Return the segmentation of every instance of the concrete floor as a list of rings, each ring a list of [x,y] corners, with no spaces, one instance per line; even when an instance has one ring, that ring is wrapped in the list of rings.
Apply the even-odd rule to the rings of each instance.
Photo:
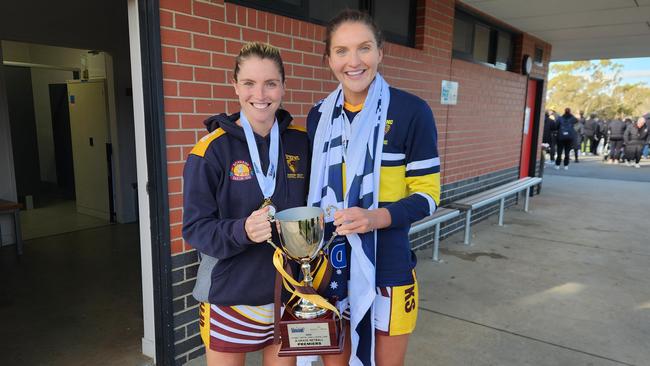
[[[601,179],[646,182],[650,182],[650,159],[642,159],[640,162],[641,168],[630,167],[623,164],[605,164],[602,160],[602,156],[579,156],[579,163],[575,163],[573,159],[573,154],[572,156],[568,171],[561,170],[557,171],[553,169],[553,164],[546,164],[545,169],[545,175],[556,175],[593,178]]]
[[[444,242],[443,264],[430,263],[422,251],[417,269],[422,291],[418,328],[412,340],[407,365],[650,365],[650,242],[647,229],[650,217],[650,191],[647,183],[547,175],[545,179],[543,195],[532,199],[531,212],[525,214],[515,208],[507,209],[504,228],[496,225],[496,216],[475,226],[473,247],[462,246],[460,234]]]
[[[25,255],[17,261],[14,246],[0,248],[0,365],[10,366],[31,365],[146,365],[152,362],[141,354],[141,337],[143,332],[138,225],[134,224],[107,226],[25,241]]]
[[[542,195],[531,198],[531,212],[524,214],[518,206],[506,210],[505,227],[498,227],[496,215],[474,226],[473,246],[462,245],[462,232],[442,241],[442,263],[431,263],[429,248],[418,252],[419,262],[417,268],[421,294],[417,329],[411,338],[406,364],[418,366],[431,365],[458,366],[569,366],[650,365],[650,216],[650,165],[640,169],[602,165],[594,159],[586,159],[583,163],[570,165],[570,170],[549,173],[545,177]],[[260,354],[249,355],[248,365],[260,365]],[[193,366],[206,364],[201,357],[188,363]]]
[[[571,165],[569,171],[547,171],[542,194],[531,199],[531,212],[525,214],[517,207],[506,210],[505,227],[498,227],[496,215],[474,226],[473,247],[463,246],[461,232],[441,242],[443,263],[431,263],[429,249],[418,252],[419,262],[417,268],[421,294],[418,325],[409,345],[406,365],[485,366],[576,366],[625,365],[650,366],[650,243],[648,226],[650,222],[650,166],[645,163],[642,169],[608,166],[586,159],[583,163]],[[26,255],[18,262],[13,247],[0,248],[0,365],[146,365],[152,362],[141,355],[142,316],[137,225],[114,225],[26,241]],[[249,365],[261,365],[259,353],[249,356]],[[196,359],[189,365],[203,365],[205,359]]]
[[[74,200],[59,200],[50,203],[46,206],[28,210],[22,210],[20,213],[23,240],[33,239],[102,226],[110,225],[110,221],[83,214],[77,212]]]

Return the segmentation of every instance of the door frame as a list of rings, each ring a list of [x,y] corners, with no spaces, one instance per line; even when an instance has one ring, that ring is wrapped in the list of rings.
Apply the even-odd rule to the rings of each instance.
[[[529,160],[527,175],[534,178],[536,171],[539,137],[539,128],[541,120],[540,118],[543,101],[544,80],[528,76],[525,83],[525,90],[523,108],[524,118],[526,109],[528,106],[528,93],[530,80],[536,80],[536,93],[534,105],[535,113],[530,117],[532,121],[528,131],[531,136],[531,142],[528,151],[522,151],[525,137],[524,133],[527,121],[522,124],[521,139],[521,144],[517,177],[521,171],[522,161],[524,154],[528,154]]]
[[[174,365],[174,346],[170,241],[166,149],[164,118],[161,44],[160,35],[159,0],[127,0],[131,60],[138,188],[142,266],[144,334],[142,348],[145,355],[152,357],[157,365]]]
[[[528,176],[532,177],[536,177],[537,158],[539,151],[539,141],[541,118],[542,113],[543,115],[542,107],[543,103],[544,79],[530,78],[536,80],[537,83],[536,88],[536,97],[534,105],[536,112],[532,117],[533,119],[531,128],[533,133],[532,135],[529,153],[530,159],[529,163]]]

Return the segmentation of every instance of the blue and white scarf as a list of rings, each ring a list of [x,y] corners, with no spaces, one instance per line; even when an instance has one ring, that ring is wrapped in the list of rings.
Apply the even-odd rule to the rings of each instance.
[[[351,124],[343,110],[344,97],[341,85],[324,100],[319,109],[321,116],[315,134],[310,179],[308,206],[318,206],[332,213],[324,221],[333,222],[333,211],[326,209],[333,206],[339,209],[353,207],[372,209],[378,208],[378,198],[381,159],[383,148],[384,131],[390,97],[389,86],[381,76],[377,74],[369,89],[363,108]],[[349,365],[374,365],[374,300],[376,295],[375,272],[377,231],[367,233],[346,235],[351,247],[349,293],[352,353]],[[343,190],[342,166],[345,161],[346,186]]]

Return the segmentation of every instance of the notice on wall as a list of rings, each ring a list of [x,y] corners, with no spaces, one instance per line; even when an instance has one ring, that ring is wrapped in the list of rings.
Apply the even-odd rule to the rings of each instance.
[[[457,105],[458,89],[458,82],[455,82],[446,80],[442,80],[441,93],[441,104],[446,105]]]
[[[526,135],[527,135],[529,131],[530,119],[531,116],[530,115],[531,110],[530,107],[526,107],[525,110],[524,123],[524,127],[523,134]]]

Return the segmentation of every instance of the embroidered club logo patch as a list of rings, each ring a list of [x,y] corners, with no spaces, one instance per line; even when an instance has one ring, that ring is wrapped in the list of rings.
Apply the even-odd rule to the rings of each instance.
[[[229,175],[231,180],[238,181],[248,180],[252,178],[252,172],[251,165],[247,162],[242,160],[238,160],[233,162],[231,166]]]
[[[300,156],[294,155],[285,154],[285,158],[287,165],[289,169],[289,173],[287,175],[288,178],[297,179],[304,179],[304,174],[300,173],[298,173],[298,168],[297,164],[300,159]]]
[[[393,123],[393,120],[386,120],[385,127],[385,136],[389,132]]]
[[[285,154],[285,157],[287,164],[288,167],[292,174],[297,172],[296,162],[300,160],[300,157],[298,156],[293,155]]]

